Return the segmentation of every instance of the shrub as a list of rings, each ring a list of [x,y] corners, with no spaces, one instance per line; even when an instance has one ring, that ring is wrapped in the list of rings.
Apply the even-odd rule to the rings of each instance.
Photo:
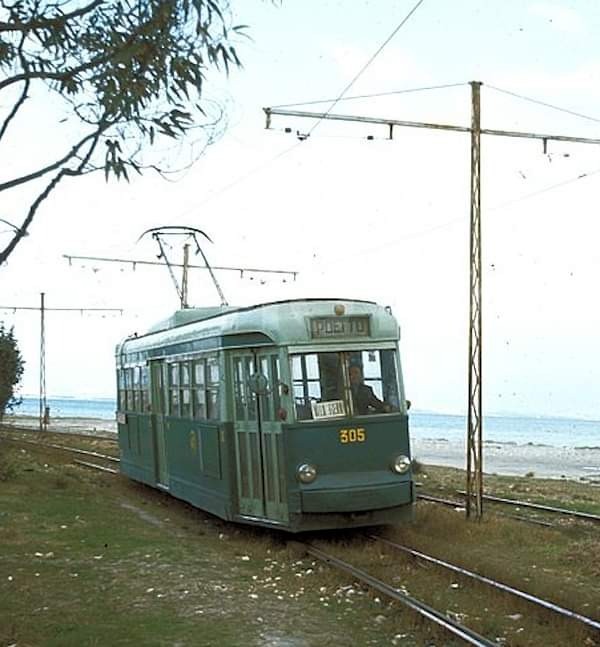
[[[0,421],[7,410],[12,411],[14,407],[20,404],[20,399],[15,397],[15,388],[19,384],[24,368],[24,364],[13,332],[13,328],[7,329],[2,321],[0,323]]]

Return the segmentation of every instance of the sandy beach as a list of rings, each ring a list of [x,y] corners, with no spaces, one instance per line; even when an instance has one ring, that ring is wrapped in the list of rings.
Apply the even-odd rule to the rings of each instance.
[[[502,443],[492,441],[484,443],[484,473],[519,476],[532,475],[542,478],[564,478],[581,480],[600,485],[600,447],[580,448],[528,444]],[[449,441],[445,439],[420,439],[413,436],[411,443],[413,457],[425,464],[449,466],[464,469],[466,452],[464,442]],[[116,434],[116,424],[114,420],[84,418],[55,418],[50,421],[48,431],[61,433],[70,432],[103,435]],[[38,429],[39,423],[37,417],[25,416],[4,416],[4,424]]]
[[[590,448],[554,447],[545,445],[486,442],[483,451],[483,467],[485,473],[520,476],[533,473],[534,477],[551,478],[563,478],[583,480],[600,485],[600,447]],[[412,438],[412,456],[424,464],[441,465],[465,469],[466,461],[466,448],[465,443],[450,442],[442,439],[418,439]]]
[[[76,433],[105,435],[116,434],[117,432],[116,420],[111,420],[91,418],[57,418],[51,418],[48,427],[48,432],[65,433]],[[5,415],[2,422],[6,426],[24,427],[30,429],[39,429],[39,418],[32,416],[10,415]]]

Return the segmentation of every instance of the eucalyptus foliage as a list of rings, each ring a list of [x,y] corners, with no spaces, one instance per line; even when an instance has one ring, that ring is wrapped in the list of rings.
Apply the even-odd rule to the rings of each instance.
[[[12,410],[14,406],[20,403],[19,399],[15,398],[15,388],[19,384],[24,368],[24,364],[15,339],[12,328],[6,329],[3,322],[0,322],[0,421],[7,410]]]
[[[182,161],[164,153],[168,142],[195,144],[186,163],[191,163],[219,132],[223,115],[221,106],[203,96],[207,75],[212,71],[228,73],[232,67],[241,66],[234,46],[246,26],[232,26],[228,0],[95,0],[88,2],[77,0],[14,0],[0,2],[0,167],[10,168],[10,152],[3,152],[3,145],[11,134],[23,132],[31,115],[30,105],[39,110],[58,108],[56,128],[65,133],[63,148],[55,153],[51,161],[35,163],[44,156],[30,155],[30,169],[10,177],[0,177],[0,192],[16,190],[32,182],[32,195],[23,213],[0,213],[0,218],[14,230],[12,240],[0,254],[0,264],[5,261],[24,235],[40,205],[64,177],[81,175],[101,169],[107,178],[128,179],[132,170],[140,174],[149,167],[162,174],[180,169]]]

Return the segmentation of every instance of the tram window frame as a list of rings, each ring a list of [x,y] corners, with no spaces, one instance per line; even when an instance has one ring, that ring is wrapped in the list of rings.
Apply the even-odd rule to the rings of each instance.
[[[168,370],[168,405],[169,415],[179,417],[180,415],[180,387],[179,366],[179,362],[171,362],[167,364]]]
[[[295,417],[298,422],[369,415],[388,415],[400,411],[400,395],[401,387],[397,367],[397,349],[375,347],[367,350],[331,351],[326,350],[307,353],[290,354],[290,365]],[[352,366],[359,366],[362,374],[362,384],[372,390],[372,392],[385,406],[385,410],[379,410],[369,402],[369,412],[359,413],[356,409],[356,402],[361,402],[353,397],[349,371]],[[313,403],[331,402],[334,412],[315,417]],[[378,370],[377,375],[371,370],[365,372],[365,365],[370,367],[371,361],[376,361]],[[343,401],[344,414],[337,413],[340,407],[333,404],[339,401]],[[337,370],[337,385],[335,385],[335,372]],[[337,356],[337,362],[332,362],[333,356]],[[375,360],[370,357],[377,353]],[[315,360],[317,372],[315,377]]]
[[[141,380],[141,366],[135,366],[132,368],[133,382],[132,386],[133,392],[133,410],[137,412],[142,412]]]
[[[234,357],[233,364],[234,408],[235,420],[242,421],[246,420],[247,393],[248,387],[244,367],[245,365],[243,356]]]
[[[207,420],[218,420],[220,417],[221,379],[220,381],[221,371],[219,356],[215,355],[209,355],[206,359],[206,394],[207,416]]]
[[[117,409],[120,411],[125,411],[127,401],[125,383],[125,369],[120,367],[117,371],[117,384],[118,404]]]
[[[141,407],[141,411],[145,413],[150,410],[149,385],[149,366],[145,364],[140,367],[141,376],[140,374]]]
[[[192,418],[191,383],[190,362],[184,361],[180,363],[179,381],[180,379],[180,416],[184,418]]]
[[[135,411],[135,402],[133,386],[133,368],[129,367],[124,369],[125,371],[126,397],[126,411]]]
[[[206,379],[206,363],[205,358],[200,358],[192,361],[192,376],[193,406],[193,415],[194,419],[206,420],[207,416]]]
[[[319,352],[295,354],[290,356],[291,364],[292,390],[296,420],[301,421],[313,420],[313,416],[310,403],[313,401],[321,401],[323,393],[319,361],[319,355],[341,355],[340,351],[323,351]],[[308,363],[308,358],[316,358],[316,365],[317,373],[315,378],[314,374],[314,366]],[[337,379],[342,379],[341,372]],[[342,392],[342,399],[345,399]],[[300,399],[303,404],[299,404]]]

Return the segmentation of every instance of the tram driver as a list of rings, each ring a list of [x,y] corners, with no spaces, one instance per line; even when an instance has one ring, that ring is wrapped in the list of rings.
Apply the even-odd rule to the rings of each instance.
[[[361,367],[357,365],[351,365],[349,369],[349,376],[354,407],[354,411],[360,415],[366,415],[370,413],[386,413],[390,411],[391,407],[376,396],[372,388],[364,383],[362,371]]]

